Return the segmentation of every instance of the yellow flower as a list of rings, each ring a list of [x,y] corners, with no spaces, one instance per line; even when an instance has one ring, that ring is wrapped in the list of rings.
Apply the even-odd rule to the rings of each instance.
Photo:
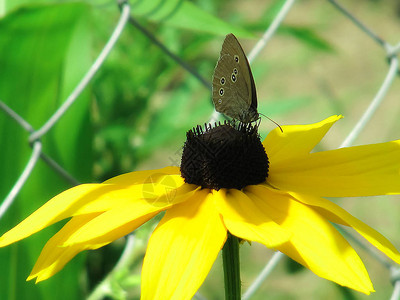
[[[396,263],[400,263],[400,254],[386,238],[332,202],[320,197],[342,197],[400,194],[400,141],[345,148],[335,150],[310,153],[340,116],[333,116],[321,122],[309,125],[283,126],[283,133],[277,128],[269,134],[263,143],[269,162],[268,177],[262,183],[246,186],[242,189],[228,188],[207,188],[185,182],[178,167],[169,167],[157,170],[133,172],[115,177],[101,184],[83,184],[72,188],[56,196],[0,238],[0,246],[3,247],[27,237],[60,220],[72,217],[66,225],[46,243],[28,279],[36,278],[37,282],[47,279],[56,273],[79,252],[90,249],[96,249],[128,234],[163,210],[166,213],[151,236],[143,263],[142,276],[142,299],[190,299],[201,285],[225,242],[228,232],[244,240],[255,241],[282,252],[311,270],[319,276],[367,294],[373,291],[373,287],[363,263],[355,251],[331,224],[331,222],[351,227]]]

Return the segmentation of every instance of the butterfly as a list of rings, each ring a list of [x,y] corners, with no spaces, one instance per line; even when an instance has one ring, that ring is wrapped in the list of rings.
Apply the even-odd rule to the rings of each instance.
[[[249,123],[259,119],[259,114],[257,110],[257,98],[255,84],[248,60],[237,38],[232,34],[228,34],[224,40],[218,61],[214,71],[212,86],[212,97],[215,108],[217,111],[244,123]]]

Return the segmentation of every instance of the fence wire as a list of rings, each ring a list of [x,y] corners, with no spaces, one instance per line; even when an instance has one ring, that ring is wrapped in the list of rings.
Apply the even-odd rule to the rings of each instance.
[[[45,154],[40,140],[68,110],[85,88],[102,65],[108,55],[115,45],[121,33],[125,27],[129,23],[137,28],[167,55],[201,82],[209,90],[211,86],[210,82],[206,80],[193,68],[170,50],[149,31],[139,24],[137,20],[130,15],[130,4],[126,1],[118,1],[121,13],[118,23],[105,46],[85,75],[65,101],[40,129],[36,130],[26,121],[0,100],[0,109],[16,122],[26,131],[30,133],[27,143],[32,146],[31,156],[20,176],[0,206],[0,219],[5,215],[30,176],[37,162],[41,160],[48,164],[51,168],[68,182],[74,185],[80,183],[56,162]],[[388,90],[391,86],[395,77],[399,74],[399,66],[398,55],[400,51],[400,40],[396,45],[392,45],[380,37],[371,29],[335,0],[327,0],[338,12],[342,14],[365,34],[385,50],[388,67],[387,74],[372,101],[357,123],[339,147],[349,147],[363,130],[382,103]],[[388,270],[393,286],[391,300],[400,299],[400,268],[390,262],[373,248],[341,227],[341,231],[369,253]],[[265,47],[285,18],[287,14],[293,7],[295,0],[286,0],[278,12],[263,36],[251,51],[248,57],[251,63]],[[110,286],[111,276],[133,255],[134,235],[127,237],[126,247],[119,261],[111,272],[96,288],[89,297],[90,300],[101,299],[111,292]],[[243,295],[243,299],[250,299],[283,257],[282,253],[276,252],[262,269],[257,277]],[[209,120],[214,121],[218,119],[218,113],[214,112]],[[197,295],[199,299],[204,297]]]

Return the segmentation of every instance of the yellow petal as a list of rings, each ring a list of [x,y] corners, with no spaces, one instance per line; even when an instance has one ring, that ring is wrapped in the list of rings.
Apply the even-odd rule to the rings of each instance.
[[[0,248],[27,237],[63,219],[74,216],[96,212],[101,212],[109,210],[118,205],[118,202],[129,201],[133,199],[140,198],[150,199],[153,204],[162,206],[164,202],[170,203],[175,196],[176,190],[182,187],[182,191],[195,190],[197,186],[185,184],[183,179],[178,175],[170,175],[166,176],[162,176],[162,180],[154,183],[125,185],[109,184],[83,184],[67,190],[54,197],[37,210],[15,227],[0,237]]]
[[[150,183],[159,182],[169,175],[180,175],[180,171],[179,167],[169,166],[171,167],[167,167],[160,169],[150,170],[130,172],[130,173],[120,175],[107,180],[104,183],[110,184],[129,185],[146,183]]]
[[[285,160],[308,154],[320,141],[335,122],[342,118],[341,116],[334,115],[320,122],[308,125],[292,125],[282,126],[283,134],[278,127],[271,131],[263,142],[264,147],[271,163],[276,163],[282,160]]]
[[[73,218],[67,223],[65,224],[63,228],[48,241],[44,247],[30,275],[27,280],[31,280],[37,277],[36,283],[47,279],[55,274],[63,268],[75,255],[84,250],[89,249],[97,248],[104,245],[96,245],[95,247],[88,245],[82,245],[71,247],[60,247],[67,237],[84,224],[99,215],[95,213],[94,214],[78,216]]]
[[[272,248],[285,242],[289,239],[290,236],[288,232],[275,223],[269,216],[269,211],[266,211],[259,198],[252,198],[248,196],[244,192],[234,189],[222,189],[218,191],[214,191],[214,199],[220,213],[227,228],[232,234],[245,240],[258,242],[263,244],[268,247]],[[271,192],[268,197],[274,197]]]
[[[271,218],[292,234],[289,242],[275,247],[279,250],[311,270],[319,276],[364,293],[368,294],[373,291],[373,287],[366,270],[361,260],[355,251],[341,235],[336,230],[332,225],[314,210],[292,198],[289,194],[284,195],[281,191],[277,193],[281,201],[272,200],[265,196],[266,188],[259,186],[250,186],[248,192],[261,199],[270,207]]]
[[[378,249],[384,253],[395,262],[400,263],[400,254],[394,246],[383,236],[378,232],[353,216],[339,206],[332,202],[323,198],[322,198],[295,193],[291,193],[293,197],[305,204],[311,206],[327,219],[332,222],[352,227],[373,245]]]
[[[126,234],[126,224],[128,224],[128,228],[135,229],[151,218],[157,213],[181,202],[185,201],[189,201],[193,198],[196,198],[196,191],[200,188],[195,185],[185,184],[180,187],[172,191],[166,190],[162,193],[156,192],[160,195],[158,198],[140,199],[138,196],[129,194],[129,190],[127,190],[127,194],[119,199],[115,199],[115,203],[113,208],[90,221],[79,229],[66,240],[63,246],[67,246],[96,240],[97,242],[103,240],[116,239]],[[159,190],[155,185],[154,190]]]
[[[270,165],[269,176],[266,181],[276,187],[283,190],[303,193],[317,196],[334,197],[369,196],[373,195],[400,194],[400,141],[392,141],[392,142],[352,147],[314,153],[302,157],[297,159],[282,161],[275,164],[271,161]]]
[[[56,196],[49,201],[16,226],[4,234],[0,239],[0,247],[3,247],[29,236],[56,222],[69,217],[78,209],[90,201],[99,194],[106,193],[110,190],[110,186],[103,186],[96,184],[84,184],[72,188]]]
[[[150,238],[143,264],[142,275],[141,300],[169,299],[191,299],[206,277],[226,239],[227,233],[220,216],[213,203],[213,197],[209,189],[204,189],[197,193],[197,198],[177,205],[169,209]]]

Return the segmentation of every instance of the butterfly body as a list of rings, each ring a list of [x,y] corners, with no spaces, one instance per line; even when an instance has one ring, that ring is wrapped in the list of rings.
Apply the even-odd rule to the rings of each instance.
[[[257,100],[255,84],[248,61],[245,54],[236,37],[232,34],[228,34],[224,40],[218,61],[213,74],[213,102],[217,111],[244,123],[249,123],[257,120],[259,117],[257,110]]]

